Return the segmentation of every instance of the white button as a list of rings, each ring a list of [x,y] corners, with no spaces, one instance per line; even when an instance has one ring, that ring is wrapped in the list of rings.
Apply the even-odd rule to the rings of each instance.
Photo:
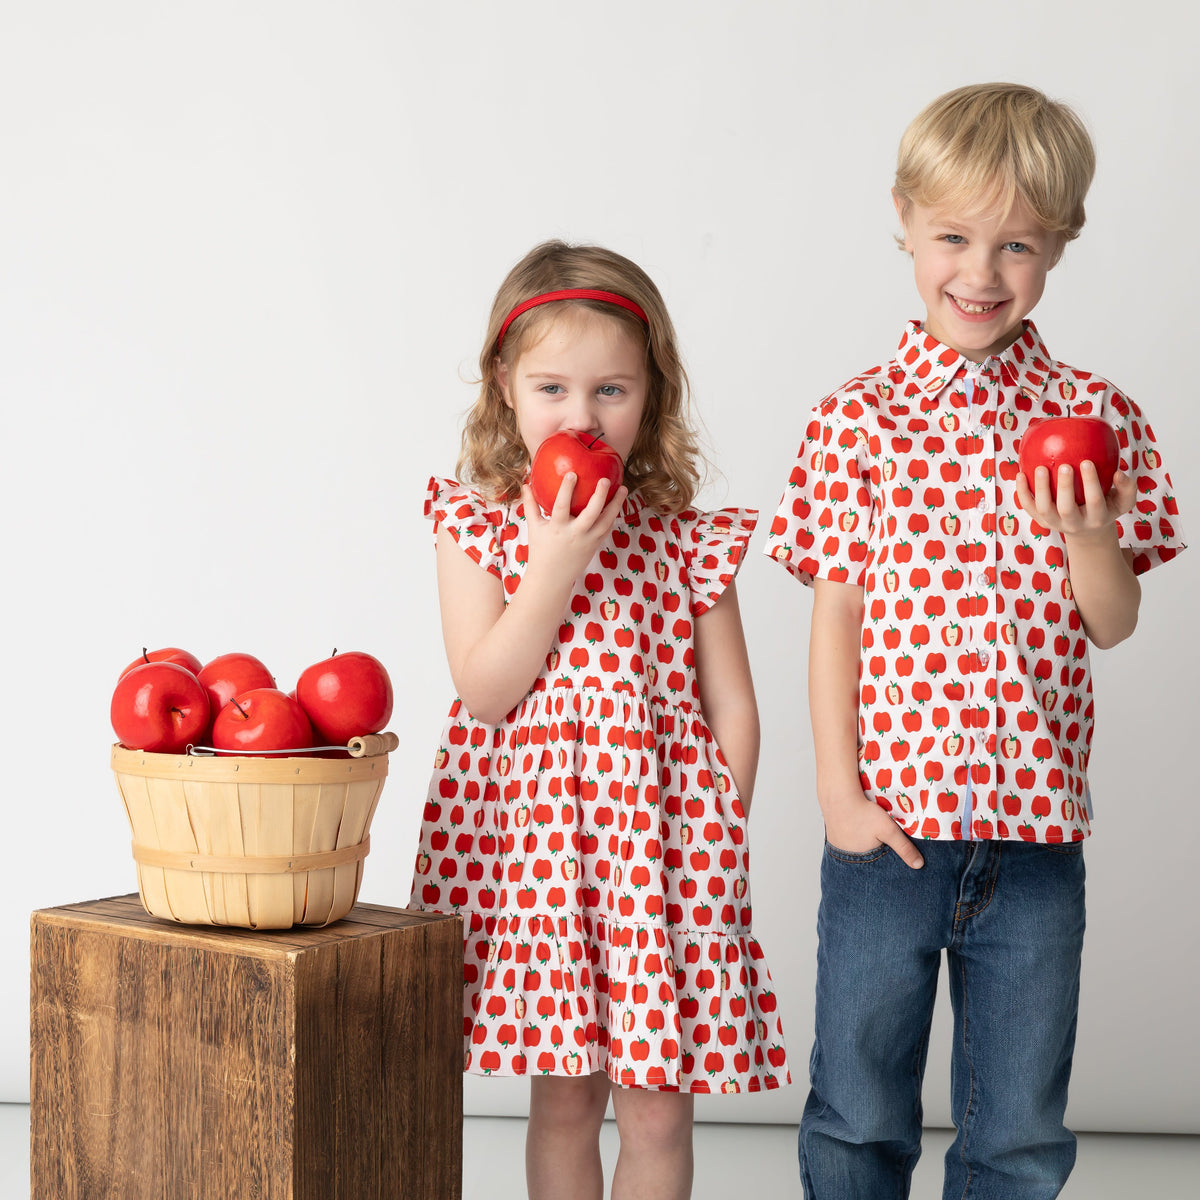
[[[985,668],[990,664],[990,653],[987,651],[979,651],[978,656],[981,666]]]

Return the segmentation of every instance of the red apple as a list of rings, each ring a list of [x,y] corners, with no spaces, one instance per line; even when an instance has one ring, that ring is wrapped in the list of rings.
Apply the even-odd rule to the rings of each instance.
[[[1119,463],[1119,447],[1116,435],[1109,423],[1099,417],[1064,417],[1039,420],[1031,423],[1022,438],[1019,453],[1019,467],[1033,489],[1035,468],[1045,465],[1049,470],[1051,495],[1055,496],[1058,468],[1062,465],[1071,466],[1074,472],[1074,488],[1076,504],[1082,506],[1085,498],[1079,472],[1081,462],[1091,460],[1096,468],[1102,493],[1107,494]]]
[[[543,511],[549,513],[552,509],[563,478],[569,472],[575,472],[577,478],[570,504],[571,516],[577,516],[591,499],[600,480],[607,478],[610,482],[609,496],[623,482],[624,464],[619,454],[598,437],[573,431],[559,431],[545,439],[535,452],[530,469],[529,482],[535,500]]]
[[[331,745],[343,745],[356,736],[378,732],[384,728],[392,713],[393,693],[388,673],[379,660],[363,652],[335,653],[331,657],[307,667],[296,683],[296,697],[320,738]]]
[[[216,749],[241,753],[249,753],[290,749],[304,749],[313,745],[312,728],[301,706],[279,689],[264,687],[240,693],[221,709],[213,723],[212,744]]]
[[[120,742],[128,748],[168,754],[181,754],[188,745],[199,741],[209,722],[209,700],[205,689],[194,674],[176,663],[160,661],[135,666],[120,677],[112,697],[110,715],[112,726]]]
[[[252,655],[234,652],[221,655],[204,665],[198,674],[199,681],[205,686],[209,696],[211,715],[214,721],[226,704],[234,697],[250,690],[276,687],[276,681],[264,664]]]
[[[166,661],[179,665],[196,676],[201,669],[201,663],[198,658],[185,650],[175,647],[169,647],[150,652],[143,646],[142,656],[130,663],[121,673],[122,677],[134,668],[151,662]]]

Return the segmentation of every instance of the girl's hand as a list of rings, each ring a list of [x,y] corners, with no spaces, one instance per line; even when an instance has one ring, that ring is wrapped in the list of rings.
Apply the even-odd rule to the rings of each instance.
[[[868,853],[882,845],[886,845],[910,867],[916,869],[923,866],[923,859],[915,844],[883,809],[868,798],[861,789],[835,798],[822,799],[821,805],[826,829],[826,839],[832,847],[854,854]]]
[[[527,483],[522,485],[522,499],[526,516],[530,557],[526,577],[531,569],[545,578],[552,578],[568,584],[581,575],[606,540],[621,511],[629,490],[622,484],[608,500],[609,482],[605,479],[600,481],[587,505],[575,518],[570,516],[570,504],[577,478],[573,472],[564,476],[549,517],[543,516]]]
[[[1094,463],[1085,460],[1079,467],[1085,501],[1083,507],[1076,504],[1074,494],[1074,472],[1068,464],[1059,467],[1055,497],[1051,495],[1049,472],[1046,467],[1038,467],[1035,473],[1035,485],[1031,491],[1023,472],[1017,475],[1016,496],[1021,508],[1043,526],[1069,536],[1087,536],[1105,531],[1124,513],[1132,509],[1136,494],[1135,481],[1121,470],[1114,475],[1112,486],[1106,497],[1102,492]]]

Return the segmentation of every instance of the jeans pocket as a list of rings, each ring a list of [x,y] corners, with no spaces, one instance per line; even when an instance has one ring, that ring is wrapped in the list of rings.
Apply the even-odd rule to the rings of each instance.
[[[1084,840],[1070,842],[1060,843],[1029,843],[1035,850],[1058,856],[1073,857],[1083,857]]]
[[[840,862],[853,865],[869,864],[882,858],[891,850],[884,842],[871,850],[863,852],[855,852],[842,849],[825,840],[825,851],[826,855]]]

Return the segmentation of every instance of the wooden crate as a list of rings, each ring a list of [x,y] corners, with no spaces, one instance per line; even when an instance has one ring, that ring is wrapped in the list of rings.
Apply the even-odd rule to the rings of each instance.
[[[136,894],[33,912],[31,924],[31,1200],[240,1200],[458,1200],[461,1196],[462,1051],[461,1026],[462,928],[460,919],[363,904],[333,926],[273,932],[167,924],[146,914]]]

